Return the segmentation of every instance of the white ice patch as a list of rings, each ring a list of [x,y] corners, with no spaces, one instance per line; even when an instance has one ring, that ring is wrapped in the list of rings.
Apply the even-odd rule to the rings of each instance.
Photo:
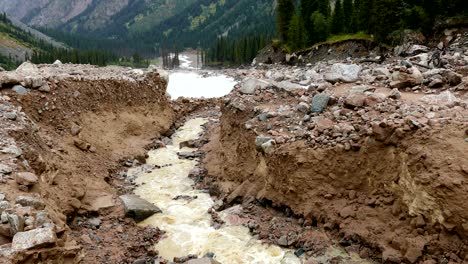
[[[176,99],[180,97],[197,98],[216,98],[224,96],[231,92],[236,83],[233,78],[230,78],[224,75],[213,76],[205,78],[196,73],[190,72],[175,72],[170,75],[168,88],[167,91],[171,96],[172,99]]]

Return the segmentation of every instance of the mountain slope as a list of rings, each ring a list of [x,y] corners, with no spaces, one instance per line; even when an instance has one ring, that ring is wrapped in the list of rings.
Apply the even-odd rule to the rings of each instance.
[[[123,0],[14,0],[0,0],[0,12],[4,11],[30,25],[41,28],[52,28],[65,32],[78,33],[87,37],[123,41],[137,50],[156,50],[162,45],[196,46],[199,42],[211,44],[218,36],[224,35],[236,36],[254,33],[274,33],[274,6],[275,0]]]
[[[41,33],[33,29],[32,29],[20,22],[0,14],[0,65],[5,68],[11,68],[17,63],[32,57],[33,53],[43,51],[46,49],[61,48],[65,48],[64,45]]]

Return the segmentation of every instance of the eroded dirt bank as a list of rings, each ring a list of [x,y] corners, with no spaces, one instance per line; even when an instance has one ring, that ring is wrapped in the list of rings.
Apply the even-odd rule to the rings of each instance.
[[[242,88],[225,99],[219,126],[212,127],[211,141],[205,148],[206,152],[205,165],[226,203],[253,198],[270,201],[276,208],[289,207],[295,215],[303,218],[303,224],[322,227],[344,241],[349,250],[358,252],[364,257],[391,263],[433,261],[428,263],[461,263],[467,260],[467,188],[465,184],[468,173],[468,146],[465,141],[468,134],[467,114],[466,105],[434,106],[418,101],[421,97],[383,95],[375,102],[376,93],[371,92],[363,93],[345,85],[339,85],[327,90],[326,94],[311,90],[301,90],[287,91],[275,88],[258,88],[253,94],[246,94]],[[321,113],[310,113],[309,105],[316,106],[324,95],[329,100],[328,107]],[[268,232],[263,234],[266,240],[277,244],[280,237],[268,237]],[[293,246],[302,246],[296,237]]]
[[[17,71],[1,73],[2,87],[0,96],[2,136],[0,140],[2,161],[0,190],[6,197],[2,205],[2,230],[0,244],[1,262],[26,263],[63,263],[72,262],[91,263],[126,263],[147,255],[159,234],[157,230],[140,230],[133,221],[123,217],[123,208],[117,196],[116,184],[121,185],[115,177],[120,166],[136,159],[144,162],[144,148],[153,139],[168,131],[174,122],[175,115],[166,94],[168,76],[155,70],[145,71],[114,67],[100,68],[82,65],[48,65],[38,66],[25,63]],[[21,249],[15,248],[15,243],[9,244],[15,232],[35,230],[51,237],[40,245],[26,245]],[[26,197],[26,202],[18,202],[19,197]],[[4,220],[4,215],[16,220]],[[23,172],[29,172],[28,177],[24,177]]]

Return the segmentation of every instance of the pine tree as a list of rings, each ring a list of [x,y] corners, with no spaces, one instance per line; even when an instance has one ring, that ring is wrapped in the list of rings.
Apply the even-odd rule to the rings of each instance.
[[[321,12],[317,11],[311,15],[311,20],[313,25],[314,31],[314,37],[313,42],[315,43],[319,42],[324,41],[327,39],[328,35],[328,23],[325,17]]]
[[[343,33],[344,29],[344,14],[342,6],[341,0],[337,0],[335,4],[335,8],[333,14],[331,24],[331,33],[334,34],[338,34]]]
[[[299,16],[295,14],[291,20],[289,27],[288,42],[288,47],[293,51],[299,50],[305,46],[305,31],[304,26]]]
[[[368,32],[372,31],[371,19],[373,15],[372,11],[374,10],[374,1],[376,0],[360,0],[358,4],[359,5],[356,10],[357,10],[358,14],[357,25],[358,23],[358,31],[363,31]]]
[[[295,9],[294,0],[278,0],[277,11],[277,28],[280,38],[283,42],[288,42],[288,37],[289,25],[293,16],[295,12]]]
[[[401,0],[379,0],[375,2],[371,23],[376,26],[369,32],[375,34],[376,41],[383,42],[386,40],[388,35],[392,32],[400,28],[401,16],[401,8],[402,4]]]
[[[328,0],[318,0],[318,9],[325,17],[326,18],[330,17],[330,1]]]
[[[346,33],[350,33],[353,32],[351,24],[352,18],[354,13],[353,4],[353,0],[343,0],[343,4],[344,22],[344,30]]]

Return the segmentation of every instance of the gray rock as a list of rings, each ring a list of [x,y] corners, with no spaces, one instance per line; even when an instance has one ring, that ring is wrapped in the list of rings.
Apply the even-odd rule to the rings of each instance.
[[[88,224],[90,224],[90,225],[95,227],[99,227],[102,223],[101,219],[100,219],[96,217],[95,218],[91,218],[87,220]]]
[[[12,168],[9,166],[2,164],[0,164],[0,174],[2,174],[6,175],[12,173]]]
[[[327,106],[330,99],[330,96],[329,96],[325,94],[321,93],[322,94],[318,94],[313,97],[311,107],[311,111],[314,113],[320,113],[324,111]]]
[[[13,235],[13,237],[16,233],[24,231],[24,218],[21,216],[14,214],[7,214],[8,221],[10,225],[11,235]]]
[[[11,145],[7,147],[0,150],[0,153],[9,154],[11,154],[15,156],[16,157],[18,157],[22,155],[22,150],[16,146],[15,145]]]
[[[56,243],[57,239],[56,235],[52,228],[39,228],[35,229],[25,232],[20,232],[14,235],[12,243],[12,248],[19,251],[32,249],[46,246],[50,245],[54,245]]]
[[[438,88],[443,87],[444,83],[442,80],[437,78],[437,79],[432,80],[428,85],[429,88]]]
[[[421,45],[420,45],[414,44],[416,45],[412,45],[407,51],[408,54],[413,55],[421,53],[424,53],[429,51],[429,48],[425,46]]]
[[[63,65],[63,64],[60,60],[56,60],[53,64],[54,65]]]
[[[404,60],[403,59],[400,63],[400,65],[401,65],[407,68],[412,68],[413,66],[413,65],[410,61]]]
[[[332,65],[332,66],[329,73],[326,73],[324,77],[326,81],[333,83],[340,82],[347,82],[345,83],[355,82],[359,80],[359,74],[361,70],[361,67],[357,65],[353,64],[344,64],[339,63]]]
[[[13,121],[17,119],[17,114],[14,112],[8,112],[10,113],[6,113],[5,116],[6,118]]]
[[[451,71],[450,71],[446,73],[446,78],[448,82],[451,86],[455,86],[461,83],[462,81],[462,75],[456,73]]]
[[[449,91],[445,91],[437,95],[426,95],[419,100],[428,104],[435,105],[446,106],[451,107],[455,105],[459,101],[454,94]]]
[[[351,88],[351,92],[362,92],[373,91],[376,89],[371,87],[370,87],[366,85],[358,85],[360,86],[355,86]]]
[[[260,114],[258,117],[259,122],[260,121],[264,121],[268,119],[268,115],[266,113],[262,113],[264,114]]]
[[[34,64],[28,61],[27,61],[23,63],[16,69],[16,72],[21,73],[25,75],[33,75],[39,72],[39,71],[38,67]]]
[[[125,216],[130,217],[134,219],[138,222],[142,221],[147,218],[154,214],[163,212],[159,208],[145,200],[135,195],[121,195],[120,198],[124,204],[125,210]]]
[[[355,92],[351,93],[346,97],[345,102],[344,102],[347,107],[355,108],[356,107],[362,107],[364,104],[366,99],[366,95],[362,92]]]
[[[38,90],[42,92],[50,92],[50,90],[51,90],[49,85],[46,83],[42,85]]]
[[[219,264],[221,263],[217,261],[212,258],[206,257],[198,259],[192,259],[186,262],[186,264]]]
[[[238,110],[241,111],[241,112],[246,110],[246,106],[243,104],[239,102],[231,102],[230,104],[233,108]]]
[[[7,201],[0,201],[0,212],[2,212],[6,209],[11,208],[11,206],[9,202]]]
[[[0,192],[0,202],[5,200],[6,197],[4,193]]]
[[[390,84],[391,87],[394,88],[402,89],[408,87],[412,87],[418,85],[420,85],[423,81],[423,76],[419,70],[415,67],[408,69],[409,72],[395,71],[392,76],[392,81]]]
[[[43,226],[47,224],[51,224],[53,223],[51,219],[49,217],[48,213],[45,211],[39,211],[36,213],[35,222],[35,226],[38,227],[45,227]]]
[[[16,85],[11,89],[14,91],[18,94],[21,95],[26,95],[28,92],[28,90],[22,86],[20,85]]]
[[[282,81],[276,84],[279,88],[287,91],[291,91],[303,89],[303,87],[301,85],[297,84],[287,81]]]
[[[269,83],[265,81],[253,78],[247,78],[241,85],[240,92],[243,94],[254,94],[257,89],[263,89],[269,86]]]
[[[257,136],[256,139],[255,143],[256,145],[256,149],[259,151],[261,151],[267,154],[272,152],[274,148],[274,144],[276,143],[272,138],[263,136]]]
[[[284,246],[288,246],[287,236],[285,235],[284,235],[280,237],[277,242],[278,244],[278,245],[282,246],[286,247]]]
[[[390,76],[390,72],[387,68],[383,67],[379,67],[374,69],[373,68],[372,73],[375,77],[376,76],[382,75],[390,77],[388,76]]]
[[[71,135],[75,136],[79,135],[81,131],[81,127],[75,124],[74,123],[71,127],[70,131]]]
[[[22,185],[30,186],[35,184],[38,182],[38,178],[34,173],[26,172],[19,172],[21,173],[17,173],[15,180],[16,180],[17,184]]]
[[[296,108],[297,110],[298,111],[304,113],[308,113],[310,108],[308,104],[304,102],[302,102],[298,104]]]
[[[274,145],[277,143],[273,140],[270,140],[266,142],[261,145],[261,147],[264,153],[268,154],[273,152],[274,150]]]
[[[45,204],[39,197],[33,196],[19,196],[15,199],[15,203],[24,206],[29,206],[33,207],[38,210],[42,210],[45,208]]]
[[[401,98],[401,94],[399,90],[396,88],[392,89],[392,90],[388,96],[388,98],[396,99],[400,99]]]

